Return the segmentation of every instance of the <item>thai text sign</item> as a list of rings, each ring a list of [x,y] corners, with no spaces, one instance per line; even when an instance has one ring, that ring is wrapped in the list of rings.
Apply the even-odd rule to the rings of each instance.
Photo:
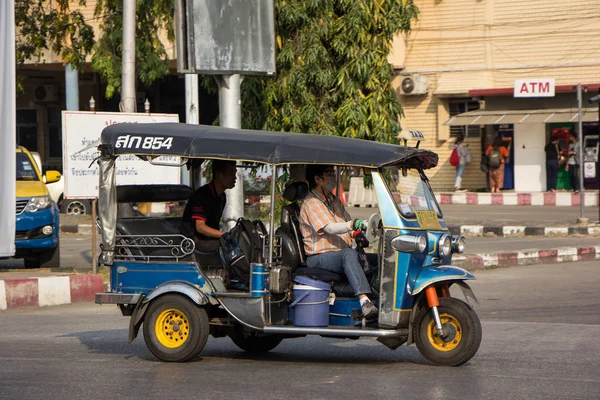
[[[62,116],[63,142],[63,164],[64,198],[93,198],[98,196],[98,164],[94,162],[99,155],[97,148],[92,148],[83,152],[79,151],[100,139],[101,132],[105,127],[119,123],[152,123],[179,122],[178,114],[157,114],[93,112],[63,111]],[[181,168],[175,167],[153,165],[132,155],[118,157],[116,164],[116,185],[131,184],[180,184]],[[179,165],[179,157],[159,157],[154,161],[168,164]]]
[[[555,78],[534,78],[532,79],[516,79],[514,85],[514,97],[555,97]]]

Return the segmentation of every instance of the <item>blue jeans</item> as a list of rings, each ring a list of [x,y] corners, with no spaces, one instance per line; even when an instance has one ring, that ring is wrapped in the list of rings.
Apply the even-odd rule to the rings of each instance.
[[[462,178],[466,164],[460,164],[460,165],[456,167],[456,178],[455,183],[454,185],[455,189],[461,188]]]
[[[546,160],[547,182],[547,191],[556,189],[559,166],[558,160]]]
[[[359,260],[358,254],[353,248],[347,248],[339,251],[332,251],[310,256],[306,260],[307,265],[312,268],[318,268],[340,274],[343,272],[346,276],[356,296],[363,294],[371,294],[370,286],[367,280],[361,264]]]

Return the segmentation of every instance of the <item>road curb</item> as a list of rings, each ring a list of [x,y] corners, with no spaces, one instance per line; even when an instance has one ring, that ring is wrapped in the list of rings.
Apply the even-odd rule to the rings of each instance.
[[[60,232],[65,233],[74,233],[91,234],[92,232],[92,225],[90,224],[66,224],[64,225],[60,225]]]
[[[532,250],[490,253],[459,255],[453,256],[453,264],[467,270],[472,271],[502,267],[520,266],[551,263],[600,260],[600,246],[580,246],[578,247],[563,247],[545,250]]]
[[[486,236],[509,237],[538,236],[558,237],[574,235],[600,235],[600,226],[582,226],[560,227],[517,226],[516,225],[496,226],[474,225],[462,225],[460,226],[449,226],[448,228],[451,233],[457,235],[461,235],[467,237],[479,237]]]
[[[0,310],[5,310],[11,308],[52,306],[80,302],[93,302],[95,298],[95,293],[104,292],[105,288],[101,275],[97,274],[83,274],[81,275],[38,277],[0,280]]]

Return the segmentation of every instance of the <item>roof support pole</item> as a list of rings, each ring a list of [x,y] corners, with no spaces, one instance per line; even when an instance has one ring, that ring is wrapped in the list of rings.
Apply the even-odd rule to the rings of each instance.
[[[220,126],[228,128],[241,129],[241,85],[243,78],[238,73],[231,75],[227,75],[215,76],[219,89],[219,114]],[[235,224],[238,218],[244,217],[243,198],[243,175],[241,170],[237,170],[237,183],[235,187],[226,191],[227,197],[227,203],[223,215],[223,219],[227,230],[231,229]]]

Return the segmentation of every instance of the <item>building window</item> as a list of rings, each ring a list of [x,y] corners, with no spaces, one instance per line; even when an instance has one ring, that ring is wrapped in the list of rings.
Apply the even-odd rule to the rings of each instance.
[[[466,112],[478,110],[480,109],[480,103],[477,101],[469,99],[449,99],[449,111],[450,117],[452,117]],[[480,138],[482,129],[480,125],[466,125],[464,126],[450,126],[450,136],[455,137],[462,135],[466,138]]]
[[[37,109],[19,109],[16,114],[17,118],[16,124],[17,136],[17,144],[24,147],[30,151],[38,151],[37,136]]]

